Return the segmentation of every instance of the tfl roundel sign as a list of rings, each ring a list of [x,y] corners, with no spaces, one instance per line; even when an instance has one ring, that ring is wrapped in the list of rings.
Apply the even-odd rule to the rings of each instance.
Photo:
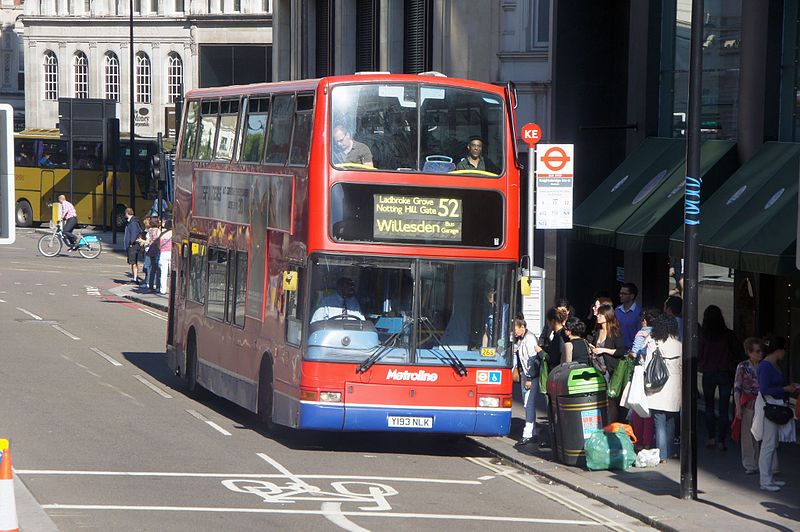
[[[529,145],[530,148],[533,148],[541,139],[541,129],[536,123],[530,123],[523,126],[522,131],[522,140]]]

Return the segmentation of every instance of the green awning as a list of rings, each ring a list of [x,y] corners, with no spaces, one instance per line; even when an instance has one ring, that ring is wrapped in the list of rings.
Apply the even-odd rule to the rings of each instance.
[[[574,237],[584,241],[601,245],[612,246],[616,245],[616,231],[637,209],[641,201],[662,184],[664,180],[681,166],[685,157],[685,141],[681,139],[649,138],[643,141],[589,196],[575,209],[573,217]]]
[[[676,224],[680,223],[683,217],[686,165],[683,163],[654,190],[646,197],[635,197],[640,200],[636,209],[617,229],[616,246],[619,249],[644,252],[666,252],[669,246],[669,241]],[[709,140],[702,143],[701,152],[701,174],[704,192],[710,195],[736,170],[736,160],[735,143],[730,141]]]
[[[697,227],[701,261],[748,271],[778,275],[795,271],[795,243],[797,236],[797,218],[798,166],[800,159],[800,144],[770,142],[765,144],[756,155],[728,179],[701,207],[701,224]],[[682,256],[683,225],[672,234],[670,246],[672,256]]]

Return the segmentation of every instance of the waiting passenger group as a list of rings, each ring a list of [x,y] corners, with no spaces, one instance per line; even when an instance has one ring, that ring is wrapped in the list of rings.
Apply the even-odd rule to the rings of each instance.
[[[515,381],[518,373],[525,409],[525,426],[517,447],[523,450],[537,439],[535,402],[539,388],[539,376],[545,362],[551,371],[558,364],[576,362],[592,366],[610,382],[621,361],[626,358],[646,368],[658,353],[663,360],[668,376],[662,388],[646,391],[649,418],[621,406],[619,397],[608,399],[608,423],[629,421],[637,438],[637,449],[658,449],[661,461],[677,458],[679,439],[676,435],[681,413],[682,353],[681,298],[671,294],[661,309],[651,308],[641,309],[636,302],[638,290],[633,283],[623,283],[619,292],[619,305],[615,307],[607,293],[598,294],[585,321],[574,316],[575,312],[566,300],[560,299],[547,311],[545,327],[537,340],[520,315],[513,321]],[[778,491],[785,483],[773,477],[778,468],[777,450],[779,441],[795,441],[793,421],[780,426],[764,415],[764,404],[784,404],[790,396],[800,391],[798,384],[788,384],[779,365],[786,353],[786,341],[783,337],[747,338],[742,344],[727,326],[720,308],[711,304],[705,310],[699,330],[698,368],[701,373],[704,414],[708,436],[706,448],[726,451],[732,428],[734,438],[740,440],[742,464],[746,474],[760,474],[761,490]],[[735,413],[730,417],[729,406],[733,392]],[[549,441],[542,440],[538,447],[549,447]]]

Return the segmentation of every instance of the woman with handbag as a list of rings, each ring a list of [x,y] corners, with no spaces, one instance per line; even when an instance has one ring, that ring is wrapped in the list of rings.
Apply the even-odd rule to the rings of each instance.
[[[519,317],[514,319],[514,332],[515,340],[514,344],[515,366],[513,372],[513,378],[515,382],[520,382],[525,412],[525,422],[522,437],[514,446],[522,447],[531,443],[536,439],[537,435],[535,422],[536,418],[536,411],[535,404],[539,389],[539,374],[541,361],[538,353],[542,351],[538,345],[534,334],[528,330],[526,321]]]
[[[633,358],[636,364],[641,364],[646,355],[646,349],[654,321],[661,313],[658,309],[652,308],[647,308],[642,311],[641,318],[642,327],[636,334],[629,356]],[[655,442],[654,436],[655,432],[653,417],[642,417],[634,411],[631,411],[631,425],[635,434],[638,439],[637,444],[642,449],[653,449]]]
[[[659,450],[660,458],[662,462],[675,455],[670,447],[674,445],[676,419],[681,407],[682,353],[682,345],[678,338],[678,329],[676,320],[670,316],[662,315],[654,318],[644,357],[643,364],[646,368],[660,356],[666,365],[668,377],[662,388],[647,391],[647,401],[653,421],[655,430],[655,443]]]
[[[779,367],[779,363],[786,355],[786,340],[782,337],[773,337],[763,341],[766,356],[759,364],[757,373],[760,396],[756,403],[756,411],[753,430],[754,436],[758,439],[756,426],[761,419],[761,447],[759,455],[759,463],[760,485],[761,489],[767,491],[778,491],[785,485],[784,481],[776,480],[773,475],[773,460],[776,455],[779,439],[779,431],[783,425],[793,421],[793,415],[781,424],[770,418],[775,414],[782,415],[781,408],[791,411],[785,404],[790,394],[798,392],[798,384],[787,384],[782,372]]]
[[[758,464],[760,445],[751,432],[755,411],[755,404],[759,393],[757,369],[763,357],[763,349],[761,340],[752,337],[746,339],[743,345],[748,358],[737,366],[734,382],[735,423],[740,424],[739,436],[742,462],[746,474],[754,474],[758,472]],[[773,470],[777,469],[777,454],[773,460]]]
[[[621,331],[613,306],[608,304],[603,304],[598,308],[597,319],[597,329],[587,339],[591,347],[591,364],[609,380],[618,363],[627,353]],[[608,423],[619,421],[619,398],[608,398]]]

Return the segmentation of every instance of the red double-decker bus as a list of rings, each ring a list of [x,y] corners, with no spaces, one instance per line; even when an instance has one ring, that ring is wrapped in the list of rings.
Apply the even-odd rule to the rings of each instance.
[[[510,427],[512,390],[510,333],[519,242],[519,170],[514,161],[513,89],[432,75],[365,74],[300,81],[194,90],[187,95],[175,170],[174,239],[167,348],[169,365],[194,389],[199,386],[255,412],[266,422],[304,429],[341,430],[421,431],[469,434],[506,434]]]

